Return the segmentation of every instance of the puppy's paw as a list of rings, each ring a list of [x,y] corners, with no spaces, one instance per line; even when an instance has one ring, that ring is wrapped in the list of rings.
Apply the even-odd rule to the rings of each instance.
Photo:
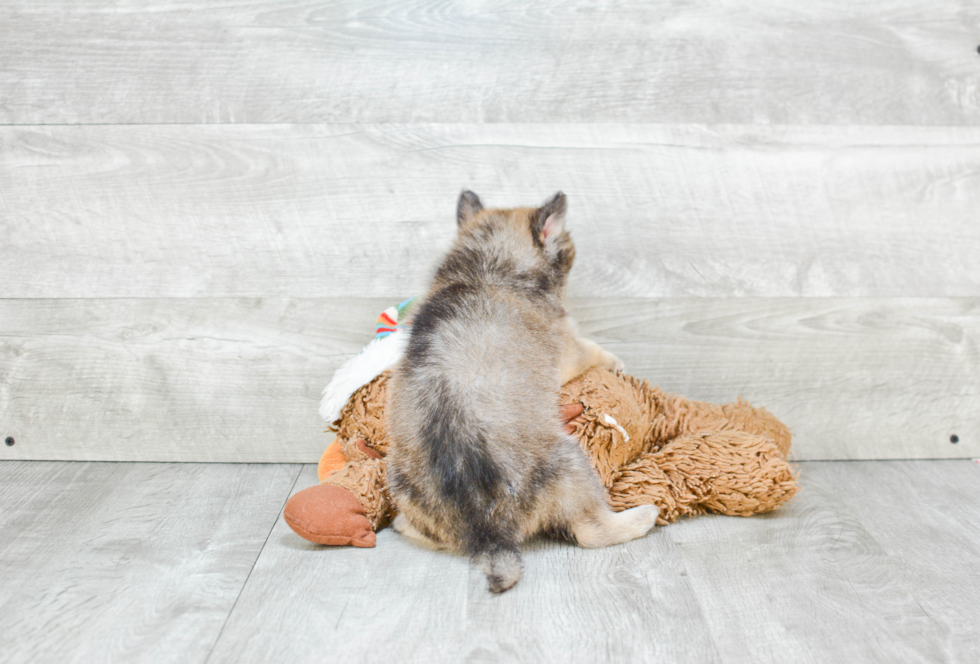
[[[602,365],[603,367],[613,371],[625,371],[625,363],[616,356],[611,353],[604,351],[605,356]]]
[[[426,548],[434,550],[439,550],[443,548],[441,544],[430,539],[424,535],[411,524],[403,514],[399,514],[393,519],[391,524],[394,530],[403,536],[414,541]]]
[[[642,505],[627,510],[622,514],[629,515],[632,522],[630,527],[633,538],[643,537],[653,529],[660,514],[660,508],[654,505]]]
[[[400,534],[404,534],[407,529],[411,528],[411,526],[404,514],[397,514],[391,522],[392,527],[396,532]]]

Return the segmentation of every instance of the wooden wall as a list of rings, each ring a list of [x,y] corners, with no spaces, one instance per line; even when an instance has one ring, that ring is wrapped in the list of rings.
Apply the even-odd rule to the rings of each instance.
[[[742,396],[779,414],[795,430],[798,459],[920,458],[980,456],[980,6],[963,0],[840,2],[492,2],[336,3],[250,2],[56,3],[0,1],[0,436],[17,442],[0,448],[0,458],[314,462],[329,440],[315,411],[320,391],[336,367],[368,341],[378,311],[421,290],[433,262],[452,239],[455,196],[466,186],[494,205],[534,204],[560,188],[570,196],[569,224],[579,249],[569,294],[583,330],[622,356],[633,373],[692,397],[724,402]]]

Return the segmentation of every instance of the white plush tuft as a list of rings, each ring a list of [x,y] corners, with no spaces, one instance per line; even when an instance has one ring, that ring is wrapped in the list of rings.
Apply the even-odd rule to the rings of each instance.
[[[336,372],[324,390],[319,409],[319,413],[328,424],[339,418],[341,410],[353,394],[357,390],[394,365],[401,358],[408,343],[410,332],[404,329],[399,329],[385,337],[374,339],[357,355],[346,361]]]

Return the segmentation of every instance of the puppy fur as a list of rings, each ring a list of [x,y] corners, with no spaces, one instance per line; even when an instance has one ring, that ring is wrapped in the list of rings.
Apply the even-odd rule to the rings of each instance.
[[[593,342],[577,338],[564,304],[567,277],[576,252],[565,226],[566,196],[559,192],[540,208],[485,209],[476,194],[464,190],[457,205],[458,238],[436,272],[430,289],[416,312],[406,353],[393,371],[389,408],[390,445],[388,459],[389,488],[399,512],[394,529],[425,544],[468,555],[485,570],[491,591],[502,592],[517,583],[522,568],[519,545],[542,531],[566,536],[584,547],[601,547],[641,537],[652,528],[659,512],[655,506],[642,506],[614,514],[606,504],[603,488],[575,439],[564,432],[557,399],[560,385],[595,365],[622,368],[618,360]]]

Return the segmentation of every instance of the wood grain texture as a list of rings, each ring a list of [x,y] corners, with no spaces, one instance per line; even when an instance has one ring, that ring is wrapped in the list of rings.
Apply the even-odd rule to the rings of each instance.
[[[788,3],[694,2],[678,3],[557,1],[341,3],[275,2],[181,2],[121,4],[107,0],[77,4],[9,0],[0,5],[0,122],[7,124],[301,122],[666,122],[789,124],[974,124],[980,112],[980,75],[975,52],[980,8],[968,0]]]
[[[280,518],[245,588],[212,653],[209,662],[317,661],[327,657],[332,661],[388,662],[417,657],[419,661],[449,661],[447,641],[463,630],[469,562],[464,558],[420,550],[396,538],[391,529],[381,532],[377,548],[325,547],[301,540]],[[317,483],[316,470],[313,465],[305,467],[296,484],[297,491]]]
[[[980,299],[902,299],[774,298],[724,300],[684,299],[647,302],[595,301],[575,310],[584,332],[621,357],[630,372],[647,378],[667,390],[704,401],[729,402],[740,396],[759,406],[764,406],[786,422],[794,432],[793,454],[799,459],[865,459],[954,458],[980,455]]]
[[[920,462],[893,462],[821,465],[819,477],[861,508],[853,512],[861,524],[880,544],[887,553],[901,562],[902,577],[914,593],[919,606],[940,625],[948,646],[948,661],[967,662],[980,660],[980,633],[976,628],[976,618],[980,611],[977,599],[980,595],[980,464],[955,462]]]
[[[330,441],[316,412],[321,392],[337,367],[370,340],[377,314],[397,300],[271,299],[89,300],[0,300],[0,437],[14,436],[16,445],[0,447],[0,459],[315,462]],[[937,458],[980,456],[980,299],[706,299],[661,300],[574,300],[570,306],[583,332],[620,356],[633,374],[694,399],[725,403],[742,397],[773,412],[793,429],[796,459]]]
[[[422,289],[431,266],[454,236],[454,204],[462,186],[475,189],[489,206],[535,205],[560,188],[570,196],[569,226],[579,248],[569,292],[578,297],[943,297],[980,295],[980,235],[976,231],[976,210],[980,209],[980,128],[768,127],[554,124],[550,125],[423,125],[0,127],[0,297],[390,297]]]
[[[499,598],[488,593],[485,573],[471,567],[467,602],[465,638],[459,639],[461,654],[455,661],[500,662],[674,662],[708,663],[726,661],[723,653],[719,650],[687,574],[677,560],[671,542],[660,532],[609,550],[582,550],[566,542],[543,539],[524,547],[525,568],[518,586]]]
[[[337,300],[12,300],[0,301],[0,358],[0,429],[16,440],[15,446],[2,448],[7,458],[44,459],[172,461],[316,461],[329,441],[317,411],[320,394],[336,368],[369,341],[377,314],[392,303]]]
[[[657,661],[745,663],[854,661],[877,662],[973,661],[977,641],[971,624],[980,609],[980,593],[975,592],[979,467],[968,461],[921,461],[801,463],[804,490],[781,511],[755,518],[700,517],[675,523],[633,543],[600,550],[585,550],[549,539],[527,545],[523,578],[513,590],[497,597],[486,591],[485,578],[462,558],[421,549],[386,529],[380,533],[376,549],[328,548],[304,543],[279,521],[213,651],[211,662],[307,661],[329,654],[335,661],[478,662],[594,662]],[[310,465],[297,481],[296,490],[315,483],[315,469]],[[940,552],[949,541],[949,556]]]
[[[675,543],[677,563],[686,570],[717,647],[727,662],[826,662],[830,661],[903,662],[972,661],[955,656],[974,638],[951,633],[951,623],[922,603],[921,598],[931,593],[929,582],[904,565],[900,552],[887,549],[864,523],[869,498],[883,510],[909,509],[918,523],[930,521],[930,507],[899,498],[907,491],[907,484],[886,480],[872,470],[889,462],[813,463],[803,465],[801,494],[780,513],[747,519],[716,517],[701,518],[663,529]],[[940,469],[953,464],[960,470],[952,483],[967,491],[963,476],[971,461],[923,463],[916,467],[933,469],[917,479],[937,489],[951,482]],[[962,559],[942,570],[937,569],[938,561],[930,561],[937,574],[951,584],[971,569]],[[894,538],[919,540],[893,520],[880,528]],[[974,617],[980,608],[976,593],[955,607]],[[957,530],[946,522],[935,526],[944,536]],[[905,553],[915,552],[919,545],[906,543]],[[907,461],[889,465],[909,467]],[[855,484],[865,487],[853,493]],[[971,511],[977,515],[975,500]]]
[[[310,661],[328,654],[333,661],[385,662],[398,661],[427,662],[565,661],[570,662],[640,661],[719,662],[685,578],[679,576],[661,537],[604,551],[586,551],[558,542],[541,542],[526,549],[524,577],[514,589],[501,596],[490,596],[483,573],[471,568],[466,558],[419,548],[387,529],[381,532],[375,549],[329,548],[302,542],[280,519],[213,652],[210,662]],[[296,486],[297,491],[316,482],[315,467],[306,468]],[[654,587],[648,579],[668,577]]]
[[[600,550],[585,550],[547,539],[526,546],[524,575],[513,591],[495,597],[485,589],[485,578],[462,557],[424,550],[385,529],[374,549],[320,547],[299,539],[280,518],[285,496],[317,482],[315,466],[196,464],[0,462],[0,611],[5,617],[0,639],[5,662],[76,661],[283,662],[287,661],[534,662],[690,661],[723,663],[860,661],[865,662],[974,661],[980,649],[974,619],[980,609],[977,562],[980,558],[980,464],[965,461],[802,462],[802,492],[779,512],[754,518],[700,517],[669,525],[636,542]]]
[[[263,547],[300,468],[281,465],[187,465],[0,462],[0,614],[4,615],[0,638],[0,650],[4,663],[63,662],[204,662]]]

